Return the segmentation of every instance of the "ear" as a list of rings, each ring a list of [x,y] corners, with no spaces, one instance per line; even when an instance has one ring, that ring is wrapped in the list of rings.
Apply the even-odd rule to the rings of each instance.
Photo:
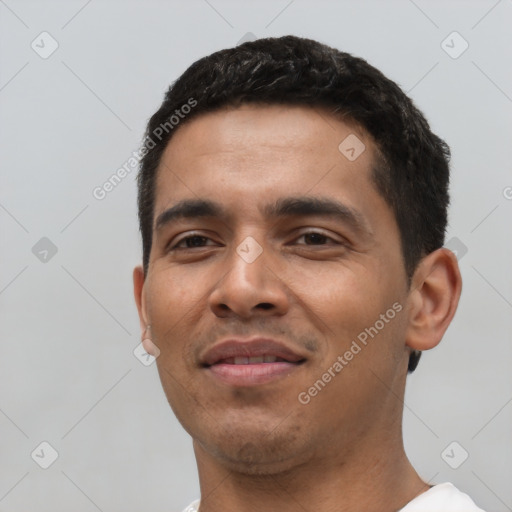
[[[423,258],[415,271],[412,281],[408,299],[408,325],[406,333],[406,345],[412,349],[421,351],[433,348],[439,344],[453,317],[457,308],[462,288],[462,281],[456,256],[451,250],[440,248]]]
[[[134,296],[139,316],[141,331],[142,336],[147,328],[148,323],[147,318],[145,299],[143,291],[144,291],[144,284],[145,280],[144,271],[142,265],[134,267],[133,276]]]

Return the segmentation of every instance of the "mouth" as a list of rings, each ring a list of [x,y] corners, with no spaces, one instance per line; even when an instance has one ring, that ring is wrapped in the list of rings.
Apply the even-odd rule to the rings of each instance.
[[[305,362],[306,358],[282,344],[273,340],[265,339],[255,339],[250,341],[234,340],[228,340],[217,345],[207,352],[203,360],[202,366],[213,379],[232,386],[252,386],[265,384],[288,376],[299,368]]]
[[[270,355],[263,355],[261,356],[256,356],[246,357],[242,356],[229,358],[218,361],[213,364],[223,364],[242,365],[265,364],[280,362],[291,362],[284,359],[276,356]]]

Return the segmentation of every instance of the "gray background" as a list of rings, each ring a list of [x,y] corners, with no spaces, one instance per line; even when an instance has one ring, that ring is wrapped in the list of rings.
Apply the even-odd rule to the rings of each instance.
[[[199,495],[191,442],[174,417],[162,392],[155,364],[146,367],[133,354],[141,339],[132,293],[131,270],[141,260],[136,214],[135,170],[101,201],[92,195],[138,148],[147,119],[158,108],[166,88],[193,61],[220,48],[235,46],[249,31],[257,37],[294,34],[313,38],[365,58],[402,86],[425,112],[434,130],[449,142],[453,152],[449,245],[457,247],[465,286],[457,314],[441,345],[423,356],[417,371],[410,377],[405,400],[404,433],[407,452],[423,479],[436,483],[452,481],[488,511],[512,511],[512,373],[509,368],[512,358],[511,188],[512,46],[512,0],[466,1],[325,2],[300,0],[251,3],[219,0],[171,1],[0,1],[1,60],[0,64],[1,150],[0,219],[1,227],[0,308],[2,337],[0,367],[0,511],[178,511]],[[31,454],[45,440],[60,456],[47,470],[38,466],[52,455],[44,446]],[[468,50],[454,58],[464,42],[452,36],[446,41],[451,57],[440,44],[455,30],[470,44]],[[31,46],[32,41],[41,53],[52,48],[45,30],[59,43],[56,52],[44,59]],[[470,456],[456,469],[450,468],[462,460],[466,450]],[[46,237],[58,248],[54,256],[49,245]]]

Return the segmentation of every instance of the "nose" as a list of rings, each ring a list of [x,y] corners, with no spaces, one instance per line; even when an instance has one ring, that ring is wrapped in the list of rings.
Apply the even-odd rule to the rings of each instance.
[[[289,300],[286,290],[286,285],[278,276],[277,272],[272,269],[270,259],[267,255],[265,249],[255,260],[244,258],[242,252],[237,252],[234,247],[232,252],[226,260],[226,265],[222,272],[223,277],[216,284],[209,297],[209,306],[217,317],[239,317],[248,319],[254,316],[282,316],[289,310]]]

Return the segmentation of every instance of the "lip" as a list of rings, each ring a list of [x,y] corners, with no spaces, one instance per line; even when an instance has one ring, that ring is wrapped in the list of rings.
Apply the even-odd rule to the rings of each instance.
[[[302,355],[278,341],[267,338],[254,338],[249,340],[235,339],[229,339],[218,343],[208,350],[201,359],[202,367],[213,377],[227,384],[238,386],[251,386],[264,384],[283,377],[296,370],[306,360]],[[272,362],[253,362],[246,364],[233,364],[235,358],[248,358],[259,357],[270,356],[279,360]]]

